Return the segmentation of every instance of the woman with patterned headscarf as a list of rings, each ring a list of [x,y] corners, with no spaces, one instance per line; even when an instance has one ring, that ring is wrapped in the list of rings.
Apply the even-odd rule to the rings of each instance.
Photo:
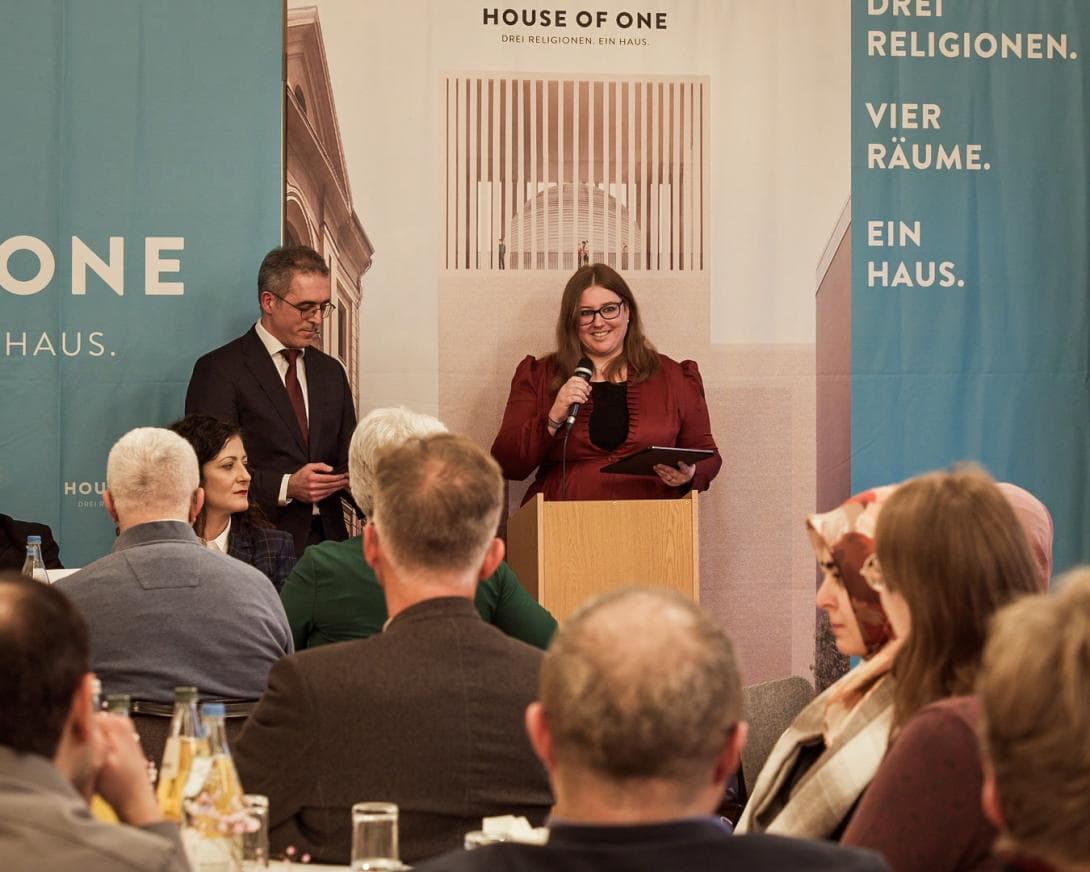
[[[807,517],[807,529],[824,576],[815,603],[828,614],[838,649],[846,655],[864,658],[862,663],[824,691],[805,707],[776,743],[757,779],[738,825],[738,832],[766,832],[808,838],[838,838],[855,804],[868,785],[885,753],[893,712],[892,662],[898,646],[880,600],[859,572],[874,550],[874,530],[880,508],[897,486],[884,486],[860,493],[832,511]]]

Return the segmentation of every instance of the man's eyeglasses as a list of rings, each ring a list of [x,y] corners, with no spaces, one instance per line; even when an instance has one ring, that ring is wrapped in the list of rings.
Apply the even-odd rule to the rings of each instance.
[[[577,313],[578,317],[578,321],[580,325],[590,325],[594,320],[595,316],[600,315],[603,320],[613,320],[618,317],[624,304],[622,300],[614,303],[609,303],[597,309],[579,309]]]
[[[303,318],[311,318],[316,312],[322,319],[327,318],[336,307],[332,302],[326,302],[321,304],[311,303],[296,304],[275,293],[268,291],[272,295],[298,311]]]

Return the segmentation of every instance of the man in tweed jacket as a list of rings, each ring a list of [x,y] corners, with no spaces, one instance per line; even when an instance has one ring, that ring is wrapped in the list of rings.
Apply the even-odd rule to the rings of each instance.
[[[542,653],[483,622],[472,605],[477,581],[493,573],[503,555],[503,543],[494,537],[502,501],[503,483],[497,464],[469,440],[444,433],[409,442],[382,455],[375,470],[374,510],[364,534],[364,553],[383,588],[390,618],[383,632],[371,638],[313,649],[281,660],[270,673],[269,686],[235,746],[235,760],[245,789],[270,798],[270,840],[274,854],[291,845],[323,862],[348,863],[351,842],[350,805],[361,800],[389,801],[399,805],[401,857],[410,863],[460,845],[465,831],[480,828],[481,817],[512,812],[540,824],[552,803],[546,777],[522,729],[523,713],[535,693]]]

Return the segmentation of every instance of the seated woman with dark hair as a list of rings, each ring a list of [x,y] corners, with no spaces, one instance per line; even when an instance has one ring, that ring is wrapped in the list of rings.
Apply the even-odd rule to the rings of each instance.
[[[259,507],[250,501],[249,493],[251,477],[240,429],[235,425],[207,415],[191,414],[171,425],[170,429],[190,442],[196,454],[200,471],[200,483],[205,495],[203,508],[194,523],[194,529],[210,549],[218,550],[255,567],[265,574],[279,591],[296,562],[293,539],[290,534],[276,529],[266,520]]]

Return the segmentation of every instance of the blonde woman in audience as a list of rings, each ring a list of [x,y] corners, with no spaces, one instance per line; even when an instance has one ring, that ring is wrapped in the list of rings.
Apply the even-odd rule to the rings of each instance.
[[[880,508],[896,487],[887,486],[860,493],[832,511],[807,517],[807,529],[824,576],[815,603],[828,614],[838,649],[846,655],[864,658],[863,662],[813,700],[778,741],[756,780],[738,826],[740,832],[768,832],[802,837],[837,838],[857,800],[868,785],[885,752],[893,711],[893,690],[890,669],[897,646],[878,595],[859,574],[864,562],[874,551],[874,531]]]
[[[1090,619],[1090,568],[1082,567],[1060,578],[1056,595],[1026,598],[1001,610],[994,620],[977,685],[982,717],[982,741],[985,761],[983,802],[985,813],[1001,832],[997,851],[1011,872],[1066,871],[1090,868]]]
[[[971,694],[978,673],[989,619],[998,609],[1023,596],[1037,592],[1040,582],[1023,530],[1009,503],[989,476],[977,467],[963,467],[950,472],[934,472],[903,484],[886,502],[876,528],[876,555],[864,568],[864,575],[881,596],[884,609],[901,644],[894,663],[894,713],[890,748],[844,833],[843,843],[874,848],[886,856],[894,870],[981,870],[998,868],[990,850],[996,833],[981,811],[979,800],[983,779],[976,735],[977,705]]]

